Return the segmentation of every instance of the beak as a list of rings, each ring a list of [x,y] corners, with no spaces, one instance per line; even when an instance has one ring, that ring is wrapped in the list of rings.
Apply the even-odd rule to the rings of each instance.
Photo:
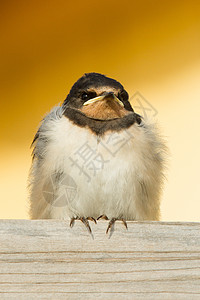
[[[83,104],[84,106],[87,105],[94,103],[98,101],[104,100],[107,99],[112,99],[117,102],[120,106],[124,107],[124,106],[123,102],[118,99],[114,94],[113,92],[107,92],[105,93],[101,96],[96,97],[91,99],[87,101]]]

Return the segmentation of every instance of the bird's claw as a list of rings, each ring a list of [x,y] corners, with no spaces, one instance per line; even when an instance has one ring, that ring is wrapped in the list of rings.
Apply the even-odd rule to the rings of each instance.
[[[97,220],[101,219],[108,220],[108,217],[105,215],[100,215],[97,219]]]
[[[128,228],[126,221],[122,218],[120,219],[116,218],[112,218],[109,222],[106,232],[107,235],[110,229],[111,232],[113,229],[113,225],[114,227],[115,222],[119,220],[119,221],[123,221],[122,222],[126,228],[127,230]]]
[[[91,227],[90,226],[88,220],[93,221],[96,225],[96,219],[92,217],[86,217],[88,218],[82,217],[72,217],[70,221],[70,226],[71,228],[74,224],[75,220],[80,220],[86,227],[89,232],[92,233]]]
[[[72,217],[70,221],[70,227],[73,227],[75,220],[80,220],[86,227],[90,234],[91,233],[92,235],[92,231],[90,226],[88,220],[92,221],[96,224],[97,223],[95,218],[91,217]],[[113,218],[109,221],[108,226],[106,232],[107,235],[109,231],[113,231],[115,222],[118,221],[122,221],[127,230],[128,228],[127,224],[125,220],[126,219],[120,218]],[[98,217],[97,220],[102,219],[108,220],[108,217],[106,215],[102,215]]]
[[[96,224],[97,224],[96,219],[92,217],[88,217],[85,219],[92,221]]]

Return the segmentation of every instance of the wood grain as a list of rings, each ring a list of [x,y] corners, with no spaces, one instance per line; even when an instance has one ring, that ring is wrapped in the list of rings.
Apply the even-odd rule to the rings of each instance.
[[[200,223],[135,222],[129,222],[127,231],[120,221],[116,223],[114,232],[110,235],[106,235],[107,221],[102,220],[96,225],[90,222],[93,233],[93,238],[80,221],[76,221],[73,228],[69,228],[69,222],[53,220],[0,220],[0,299],[91,299],[95,298],[102,299],[200,299]]]

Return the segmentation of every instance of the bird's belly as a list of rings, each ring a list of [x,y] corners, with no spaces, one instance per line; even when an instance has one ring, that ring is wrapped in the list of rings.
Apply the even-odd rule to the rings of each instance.
[[[110,132],[106,133],[102,138],[98,138],[87,129],[81,129],[76,126],[72,126],[66,139],[62,139],[62,143],[57,144],[55,156],[59,157],[60,167],[64,175],[57,192],[65,195],[65,200],[62,207],[55,206],[52,210],[52,217],[57,218],[65,218],[67,214],[69,217],[78,216],[92,217],[96,218],[104,213],[108,218],[117,217],[123,217],[127,219],[136,219],[136,208],[135,195],[137,188],[137,172],[138,164],[141,164],[139,154],[134,146],[138,132],[138,128],[134,126],[129,129],[114,133]]]

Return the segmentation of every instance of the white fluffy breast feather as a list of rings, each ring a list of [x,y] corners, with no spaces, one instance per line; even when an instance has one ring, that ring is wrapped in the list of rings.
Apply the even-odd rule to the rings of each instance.
[[[136,123],[127,129],[116,133],[107,132],[99,138],[88,129],[75,125],[63,115],[62,107],[55,107],[43,121],[39,130],[39,135],[35,143],[34,158],[30,173],[30,215],[32,219],[47,218],[67,219],[73,217],[92,217],[96,218],[104,214],[109,218],[123,218],[127,220],[159,220],[160,212],[160,198],[164,177],[163,173],[165,161],[165,145],[159,134],[155,125],[146,123],[141,126]]]

